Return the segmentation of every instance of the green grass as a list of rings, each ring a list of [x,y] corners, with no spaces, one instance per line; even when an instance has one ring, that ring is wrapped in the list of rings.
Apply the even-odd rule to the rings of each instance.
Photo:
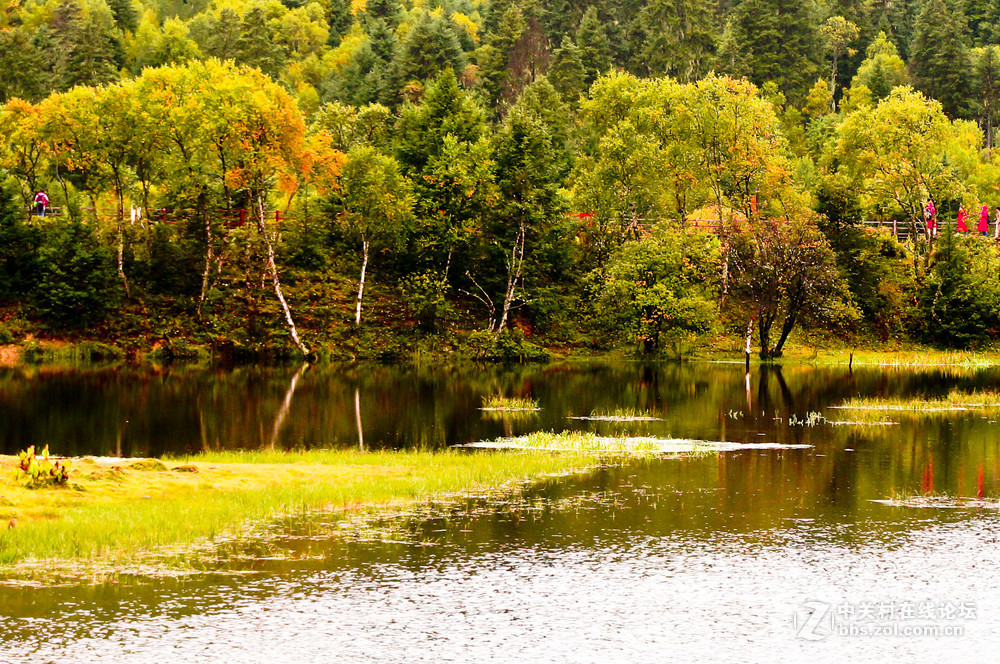
[[[197,464],[198,473],[156,472],[124,469],[115,471],[113,479],[94,472],[90,480],[78,473],[79,490],[63,489],[25,490],[12,484],[0,484],[0,492],[12,497],[13,506],[5,508],[32,517],[0,533],[0,572],[16,572],[16,565],[51,559],[126,565],[161,547],[178,547],[213,539],[243,536],[276,517],[326,509],[356,510],[369,506],[409,503],[461,492],[509,489],[517,484],[586,467],[594,462],[579,456],[542,453],[385,452],[327,451],[293,453],[263,452],[226,452],[167,459],[168,465]]]
[[[620,407],[612,410],[594,410],[588,416],[574,417],[570,419],[594,420],[601,421],[624,422],[649,421],[659,421],[662,419],[651,414],[647,411],[643,411],[633,408],[624,408]]]
[[[515,397],[505,397],[496,395],[494,396],[483,397],[481,409],[485,411],[528,411],[539,410],[539,405],[537,400],[529,398]]]
[[[856,411],[882,411],[926,413],[962,411],[969,410],[1000,411],[1000,392],[990,390],[971,392],[953,390],[944,397],[927,398],[921,397],[853,398],[834,408]]]

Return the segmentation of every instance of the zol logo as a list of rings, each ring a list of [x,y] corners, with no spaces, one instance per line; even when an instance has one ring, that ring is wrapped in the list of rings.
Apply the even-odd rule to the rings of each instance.
[[[825,639],[833,633],[832,622],[830,615],[831,604],[825,602],[815,601],[809,601],[802,604],[793,616],[793,626],[796,631],[797,638],[813,641],[817,641]]]

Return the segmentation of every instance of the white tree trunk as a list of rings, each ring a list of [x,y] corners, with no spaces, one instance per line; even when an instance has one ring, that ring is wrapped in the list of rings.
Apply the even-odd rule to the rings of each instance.
[[[289,307],[283,295],[276,266],[274,249],[266,230],[264,219],[264,210],[262,193],[257,194],[257,223],[259,231],[265,243],[267,254],[267,268],[272,278],[275,292],[281,306],[294,343],[303,355],[308,355],[308,349],[300,339]]]
[[[360,326],[361,320],[361,314],[363,297],[369,253],[369,241],[364,237],[362,238],[363,252],[363,261],[360,274],[359,286],[357,295],[355,324]]]
[[[508,265],[508,278],[501,318],[494,332],[498,335],[505,328],[519,281],[520,281],[523,265],[526,230],[522,222],[519,233],[511,252],[511,256]]]
[[[197,310],[198,317],[201,317],[203,305],[207,296],[210,275],[213,259],[213,252],[211,230],[211,222],[207,210],[203,210],[205,225],[205,236],[206,242],[205,261],[201,291],[198,303]]]

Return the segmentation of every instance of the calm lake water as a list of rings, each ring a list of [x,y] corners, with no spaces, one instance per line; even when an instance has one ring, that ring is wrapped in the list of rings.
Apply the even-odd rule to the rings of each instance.
[[[1000,385],[1000,371],[889,370],[797,367],[755,369],[747,382],[740,364],[572,364],[527,368],[312,368],[5,370],[0,375],[0,447],[7,454],[34,442],[61,453],[141,456],[224,448],[301,447],[435,448],[535,430],[583,429],[719,441],[805,443],[811,449],[742,451],[697,458],[644,461],[544,483],[513,499],[473,500],[375,524],[390,529],[392,542],[350,541],[327,534],[336,528],[329,515],[274,525],[275,539],[233,547],[209,573],[182,579],[123,578],[119,584],[38,588],[0,585],[0,662],[648,662],[681,661],[817,662],[864,661],[993,661],[1000,638],[1000,516],[994,509],[918,509],[887,506],[871,501],[916,492],[1000,498],[1000,422],[967,411],[880,427],[796,424],[815,412],[840,421],[850,417],[828,408],[851,396],[935,395]],[[524,420],[491,420],[478,409],[484,394],[536,397],[543,411]],[[650,411],[663,421],[637,424],[601,424],[568,418],[618,407]]]

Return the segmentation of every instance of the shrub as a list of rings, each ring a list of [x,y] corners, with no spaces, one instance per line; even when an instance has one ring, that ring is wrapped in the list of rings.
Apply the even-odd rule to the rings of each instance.
[[[497,334],[487,330],[472,331],[465,340],[465,352],[477,360],[503,362],[540,362],[550,360],[550,355],[547,350],[525,340],[523,334],[520,330],[504,330]]]
[[[50,485],[61,486],[67,484],[69,477],[69,469],[67,464],[60,460],[52,461],[49,457],[49,449],[46,445],[39,458],[35,453],[35,446],[31,445],[26,450],[19,453],[19,469],[22,477],[27,479],[27,487],[36,488]]]
[[[446,297],[448,285],[447,280],[439,272],[430,271],[410,276],[401,284],[401,288],[407,308],[417,321],[422,330],[432,331],[436,329],[441,321],[449,316],[453,309]]]
[[[118,298],[117,278],[110,250],[99,243],[93,228],[81,222],[73,221],[66,224],[53,225],[47,232],[38,254],[38,280],[32,292],[32,301],[38,312],[51,323],[61,327],[81,327],[104,320]]]

